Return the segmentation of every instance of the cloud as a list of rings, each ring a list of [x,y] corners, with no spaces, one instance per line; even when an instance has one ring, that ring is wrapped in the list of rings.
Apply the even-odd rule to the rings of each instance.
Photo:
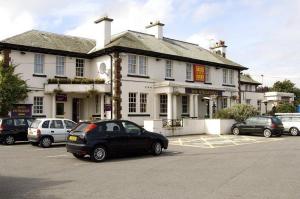
[[[193,16],[195,21],[199,22],[208,20],[209,19],[213,18],[222,14],[223,14],[224,10],[224,4],[213,2],[209,2],[211,3],[204,3],[197,7],[194,12]]]

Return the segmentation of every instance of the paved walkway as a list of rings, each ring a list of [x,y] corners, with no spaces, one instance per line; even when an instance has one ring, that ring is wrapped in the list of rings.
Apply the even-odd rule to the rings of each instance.
[[[226,147],[233,146],[249,144],[265,143],[283,140],[285,138],[280,138],[276,137],[272,138],[268,138],[257,136],[245,136],[223,135],[191,135],[189,136],[181,136],[168,138],[170,142],[170,145],[175,145],[191,147],[210,148]]]

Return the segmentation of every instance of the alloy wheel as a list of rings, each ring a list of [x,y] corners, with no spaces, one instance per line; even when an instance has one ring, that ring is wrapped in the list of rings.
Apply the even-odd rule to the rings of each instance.
[[[265,129],[264,132],[264,136],[268,138],[271,137],[272,133],[269,129]]]
[[[50,138],[48,137],[46,137],[42,139],[41,144],[42,147],[47,148],[51,146],[52,142]]]
[[[162,147],[161,143],[157,142],[155,142],[153,146],[154,155],[160,155],[162,152]]]
[[[13,136],[6,136],[5,139],[5,144],[10,145],[14,144],[15,140]]]
[[[235,135],[239,135],[239,133],[240,133],[238,128],[234,128],[233,131],[234,136]]]
[[[290,130],[291,135],[296,136],[297,136],[299,131],[298,130],[297,128],[292,127]]]
[[[95,148],[93,152],[92,159],[97,162],[103,161],[104,160],[106,156],[106,152],[104,148],[102,147],[98,147],[96,148]]]

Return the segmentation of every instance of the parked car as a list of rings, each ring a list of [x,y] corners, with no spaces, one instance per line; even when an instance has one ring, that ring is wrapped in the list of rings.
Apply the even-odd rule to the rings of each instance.
[[[86,155],[90,155],[90,159],[96,162],[100,162],[104,160],[109,155],[113,154],[117,154],[126,152],[140,152],[145,151],[153,153],[153,155],[160,155],[163,149],[167,149],[168,145],[168,139],[160,134],[149,132],[144,129],[136,124],[132,122],[124,120],[109,120],[105,121],[101,121],[91,122],[85,122],[80,124],[74,129],[69,133],[68,139],[66,147],[68,152],[72,153],[76,158],[82,158]]]
[[[69,131],[77,125],[76,123],[72,121],[67,119],[51,118],[43,118],[41,119],[36,119],[31,125],[28,129],[28,139],[32,145],[36,146],[39,145],[42,147],[46,148],[50,147],[53,143],[57,143],[66,142],[67,136]]]
[[[295,136],[299,135],[300,123],[300,116],[298,115],[278,115],[277,117],[282,121],[284,128],[284,132],[290,133],[291,135]]]
[[[234,135],[245,134],[262,134],[266,137],[271,137],[272,135],[281,136],[284,130],[283,125],[280,119],[276,117],[272,116],[258,116],[256,117],[252,117],[248,118],[245,122],[237,123],[232,126],[232,132]]]
[[[15,141],[27,141],[27,130],[30,125],[34,119],[33,118],[29,118],[22,117],[18,118],[0,118],[0,142],[4,143],[5,144],[10,145],[15,143]]]

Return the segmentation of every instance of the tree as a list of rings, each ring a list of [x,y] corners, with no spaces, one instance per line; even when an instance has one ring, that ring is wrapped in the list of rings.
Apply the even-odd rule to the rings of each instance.
[[[291,104],[287,103],[281,103],[283,104],[279,104],[276,108],[276,112],[279,113],[294,113],[296,110],[295,106]]]
[[[282,81],[278,81],[274,83],[272,90],[278,92],[288,92],[292,93],[294,92],[296,88],[295,89],[295,84],[293,83],[289,80],[283,80],[285,81],[280,82]]]
[[[3,116],[7,116],[9,111],[13,108],[13,105],[27,98],[28,88],[26,82],[20,78],[20,74],[15,74],[15,68],[18,66],[13,65],[5,66],[3,61],[0,61],[0,115]]]

